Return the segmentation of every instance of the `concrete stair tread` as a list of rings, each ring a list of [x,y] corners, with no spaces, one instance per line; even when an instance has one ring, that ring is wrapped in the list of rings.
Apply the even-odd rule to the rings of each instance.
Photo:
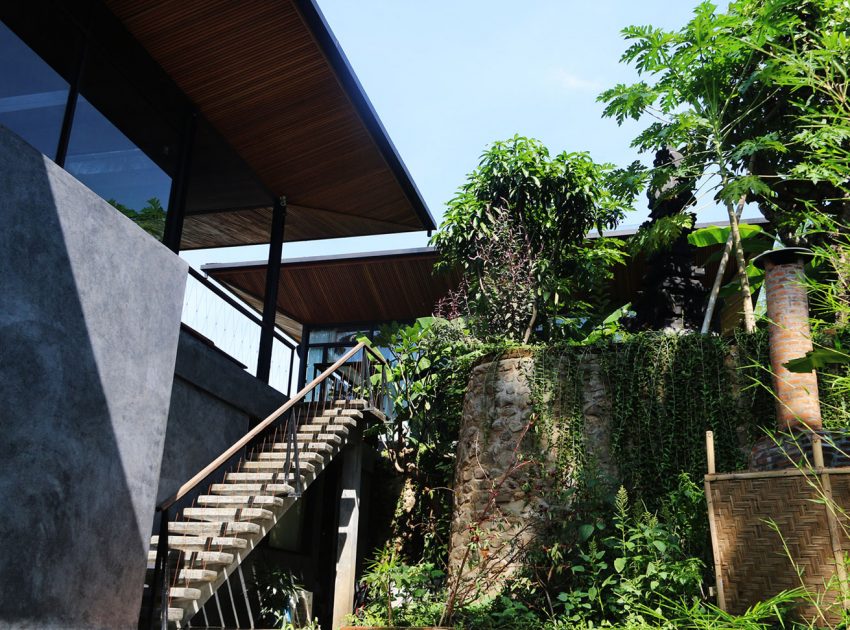
[[[255,523],[245,521],[241,522],[216,522],[194,521],[180,521],[169,523],[169,530],[171,534],[204,535],[225,536],[254,535],[260,533],[261,529],[259,525]]]
[[[305,424],[298,427],[299,434],[317,434],[328,433],[346,437],[350,434],[350,427],[340,424]]]
[[[213,582],[218,575],[218,571],[207,569],[181,569],[177,576],[177,582],[183,583],[185,584]]]
[[[253,494],[247,494],[243,495],[203,495],[197,498],[197,505],[207,507],[227,507],[231,506],[246,507],[278,508],[283,507],[284,503],[283,499],[271,495]]]
[[[321,415],[324,417],[345,416],[359,420],[363,418],[363,413],[361,410],[350,408],[338,408],[336,409],[332,409],[324,410]]]
[[[262,473],[279,474],[282,480],[288,481],[290,473],[283,471],[287,471],[285,461],[277,460],[258,460],[260,461],[248,462],[251,466],[243,466],[243,472],[247,474],[254,473]],[[308,473],[314,477],[323,469],[323,462],[317,460],[311,464],[311,471]]]
[[[342,436],[330,433],[320,433],[316,434],[310,433],[298,433],[296,437],[299,443],[304,442],[322,442],[339,446],[344,443],[344,439]]]
[[[283,483],[221,483],[212,485],[210,491],[219,495],[288,495],[294,492],[293,486]]]
[[[273,513],[268,510],[260,508],[221,508],[193,507],[183,509],[183,516],[188,519],[208,521],[215,521],[225,523],[235,521],[245,521],[268,520],[273,518]]]
[[[276,460],[285,460],[286,456],[286,445],[284,444],[279,447],[275,444],[272,451],[258,453],[253,461]],[[321,455],[317,453],[308,451],[306,452],[299,451],[299,464],[303,458],[304,460],[309,462],[322,459]],[[294,452],[290,454],[290,458],[294,463]]]
[[[234,555],[230,553],[217,551],[201,551],[197,552],[191,552],[184,554],[180,561],[184,566],[187,564],[199,564],[201,565],[214,564],[230,565],[234,559]],[[156,562],[156,551],[149,551],[148,556],[148,562]]]
[[[184,614],[184,609],[176,607],[169,607],[167,610],[167,617],[168,621],[173,622],[178,622],[183,620]]]
[[[367,407],[369,402],[364,399],[348,399],[346,400],[338,400],[334,401],[334,407],[341,408],[363,409]]]
[[[226,483],[232,482],[239,483],[248,482],[271,483],[285,483],[294,484],[296,478],[293,473],[271,472],[253,471],[247,472],[228,473],[226,476]],[[307,484],[307,479],[311,476],[300,475],[303,483]]]
[[[246,471],[251,471],[259,469],[280,469],[284,468],[286,464],[285,460],[252,460],[242,462],[241,470]],[[299,456],[298,469],[303,472],[305,471],[311,473],[315,472],[315,466],[310,462],[302,461]],[[295,467],[294,460],[290,462],[290,466]]]
[[[310,452],[328,453],[333,454],[335,451],[335,445],[325,442],[317,442],[311,441],[309,442],[299,442],[299,451]]]
[[[328,415],[326,416],[315,416],[308,419],[299,425],[299,429],[303,426],[317,426],[340,425],[355,429],[358,423],[358,419],[347,415]]]
[[[201,595],[200,589],[188,587],[171,587],[169,590],[169,597],[173,600],[187,600],[191,601],[200,599]]]
[[[201,536],[169,536],[168,543],[169,549],[174,549],[195,551],[206,550],[221,550],[222,548],[243,549],[247,548],[247,542],[244,538],[212,536],[205,537]],[[159,536],[153,536],[151,540],[151,548],[157,548]]]

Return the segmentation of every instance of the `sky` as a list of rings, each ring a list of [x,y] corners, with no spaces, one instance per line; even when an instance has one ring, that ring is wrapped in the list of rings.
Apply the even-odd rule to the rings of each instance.
[[[698,0],[427,0],[317,0],[323,13],[436,221],[441,223],[444,206],[475,166],[488,143],[518,134],[539,138],[553,154],[563,151],[588,151],[595,160],[625,165],[638,158],[649,164],[652,156],[640,156],[628,145],[643,125],[629,122],[619,127],[613,119],[602,119],[603,106],[595,100],[600,91],[619,83],[637,80],[634,69],[618,62],[626,45],[619,32],[627,25],[644,24],[673,29],[685,24]],[[284,258],[425,246],[428,240],[424,233],[284,244]],[[266,259],[267,247],[260,246],[184,253],[191,264]],[[643,195],[621,227],[640,225],[648,213]],[[726,212],[716,207],[702,210],[697,221],[723,220]]]

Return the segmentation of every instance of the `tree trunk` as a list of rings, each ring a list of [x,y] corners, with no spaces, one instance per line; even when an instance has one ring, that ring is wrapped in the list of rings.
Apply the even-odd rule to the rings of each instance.
[[[747,271],[747,264],[741,242],[738,220],[735,209],[732,203],[727,202],[726,205],[730,222],[731,234],[733,242],[733,248],[738,266],[738,274],[741,287],[742,300],[743,304],[744,328],[747,333],[751,333],[755,331],[755,320],[752,302],[750,286]]]
[[[722,280],[725,273],[732,249],[733,240],[731,229],[719,263],[717,274],[712,287],[703,322],[700,333],[706,335],[709,331],[715,308],[718,295],[722,284]],[[745,202],[745,196],[739,202],[735,218],[740,219]]]

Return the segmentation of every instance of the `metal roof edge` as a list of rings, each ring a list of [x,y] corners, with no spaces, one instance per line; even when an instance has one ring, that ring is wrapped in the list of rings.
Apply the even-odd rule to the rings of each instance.
[[[422,224],[424,230],[431,231],[436,229],[436,223],[420,192],[387,132],[322,12],[315,0],[295,0],[295,5],[328,60],[343,88],[351,100],[367,129],[408,197]]]

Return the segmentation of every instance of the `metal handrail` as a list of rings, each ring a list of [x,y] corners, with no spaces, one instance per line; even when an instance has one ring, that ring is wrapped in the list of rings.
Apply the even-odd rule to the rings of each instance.
[[[375,357],[379,362],[388,365],[385,358],[364,342],[359,342],[331,366],[300,390],[297,394],[268,416],[209,464],[179,488],[176,493],[159,504],[156,509],[162,511],[170,507],[185,496],[214,472],[264,430],[295,405],[301,401],[313,390],[358,352],[364,350]]]
[[[362,368],[365,382],[369,382],[371,369],[370,354],[382,365],[388,366],[386,359],[364,342],[360,342],[298,392],[295,396],[273,412],[178,489],[176,493],[159,504],[156,509],[160,516],[160,526],[149,610],[149,627],[155,628],[158,624],[161,630],[168,630],[167,613],[169,597],[168,561],[169,563],[168,532],[169,509],[220,468],[244,447],[314,390],[321,385],[343,365],[360,351],[364,351]],[[285,427],[288,442],[285,468],[290,471],[290,456],[294,454],[295,482],[294,496],[301,496],[301,485],[297,439],[297,418],[290,416]],[[160,616],[159,623],[153,618],[154,600],[158,595],[160,600]],[[386,385],[386,370],[381,369],[381,386],[382,392]],[[369,391],[370,403],[376,405],[380,404],[373,391]]]

